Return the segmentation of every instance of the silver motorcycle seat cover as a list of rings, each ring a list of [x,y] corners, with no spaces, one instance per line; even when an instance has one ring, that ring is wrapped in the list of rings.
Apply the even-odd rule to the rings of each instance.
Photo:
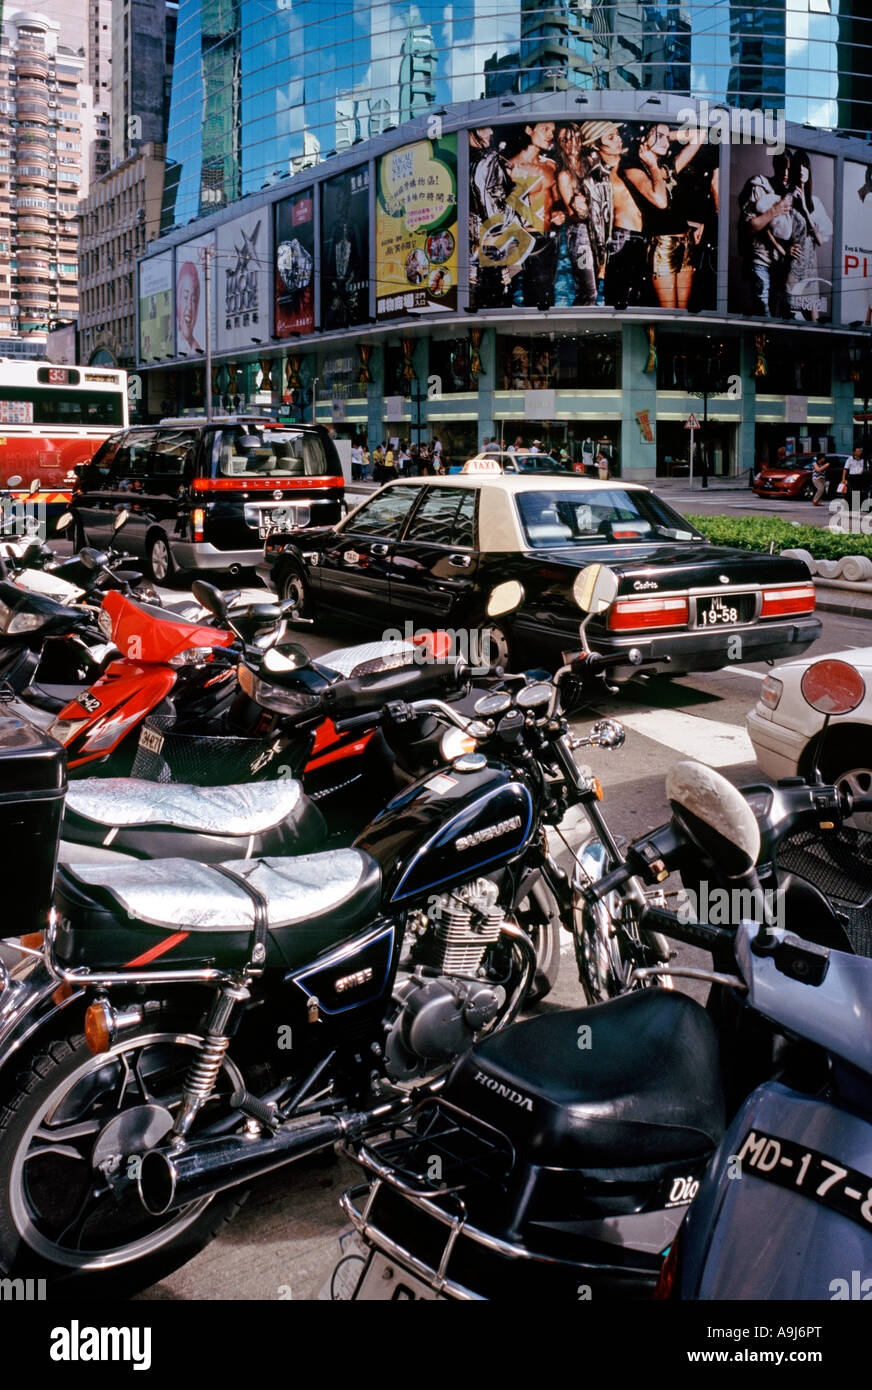
[[[130,921],[189,931],[251,931],[254,926],[254,903],[245,890],[210,865],[182,859],[140,861],[123,866],[91,864],[66,865],[64,872],[82,887],[101,890],[115,900]],[[308,922],[331,913],[364,889],[370,897],[381,884],[377,862],[361,851],[346,849],[301,856],[229,861],[221,866],[249,882],[268,902],[268,926],[271,931]]]
[[[251,785],[244,784],[221,787],[203,787],[184,784],[159,784],[141,779],[93,778],[69,785],[66,798],[66,810],[79,817],[108,827],[170,826],[180,830],[227,835],[251,835],[265,832],[278,825],[300,807],[304,796],[301,784],[291,778]]]

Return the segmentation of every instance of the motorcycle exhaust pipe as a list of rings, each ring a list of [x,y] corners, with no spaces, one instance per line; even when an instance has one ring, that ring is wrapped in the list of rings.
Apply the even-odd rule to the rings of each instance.
[[[169,1146],[148,1150],[141,1158],[137,1183],[139,1198],[144,1208],[153,1216],[161,1216],[180,1207],[256,1178],[296,1159],[329,1146],[341,1139],[358,1137],[374,1120],[374,1111],[286,1122],[274,1133],[239,1134],[196,1141],[176,1150]],[[390,1106],[381,1106],[379,1123],[383,1123]]]

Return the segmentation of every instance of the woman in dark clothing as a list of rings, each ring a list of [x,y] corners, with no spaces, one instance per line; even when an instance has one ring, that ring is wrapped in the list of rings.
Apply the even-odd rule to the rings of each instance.
[[[693,250],[703,233],[703,222],[688,216],[689,208],[679,194],[679,175],[702,147],[697,131],[680,129],[672,132],[668,126],[658,123],[648,128],[640,139],[637,152],[638,163],[626,168],[624,177],[642,216],[642,230],[648,241],[648,270],[659,307],[687,309],[693,280]],[[673,138],[683,145],[674,157],[669,154]]]

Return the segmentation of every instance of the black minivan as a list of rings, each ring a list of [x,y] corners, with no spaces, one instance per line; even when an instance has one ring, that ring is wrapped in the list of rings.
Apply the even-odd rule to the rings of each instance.
[[[290,532],[301,527],[331,525],[341,517],[345,482],[338,453],[327,429],[319,425],[280,424],[270,419],[237,416],[217,419],[178,419],[120,430],[106,440],[89,463],[78,465],[71,506],[75,519],[75,545],[110,546],[114,514],[121,506],[129,513],[122,535],[125,550],[144,558],[155,582],[167,582],[177,571],[236,570],[260,563],[265,538],[273,532]]]

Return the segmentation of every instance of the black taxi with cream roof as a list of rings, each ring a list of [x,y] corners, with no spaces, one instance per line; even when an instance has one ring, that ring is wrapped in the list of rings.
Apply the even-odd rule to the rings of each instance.
[[[578,647],[579,611],[572,597],[573,581],[581,568],[597,561],[610,567],[619,578],[619,594],[610,609],[590,623],[586,633],[595,651],[617,653],[635,647],[670,675],[801,655],[819,635],[822,623],[814,616],[815,592],[807,565],[798,559],[713,545],[650,488],[621,480],[602,481],[575,476],[507,474],[484,458],[455,476],[414,478],[388,483],[334,526],[268,537],[263,568],[282,599],[295,598],[302,615],[341,615],[375,631],[441,627],[466,635],[487,633],[493,660],[516,669],[538,663],[559,666],[562,651]],[[524,596],[512,613],[488,617],[488,595],[507,579],[519,581]],[[633,673],[630,663],[617,669],[618,680]]]

